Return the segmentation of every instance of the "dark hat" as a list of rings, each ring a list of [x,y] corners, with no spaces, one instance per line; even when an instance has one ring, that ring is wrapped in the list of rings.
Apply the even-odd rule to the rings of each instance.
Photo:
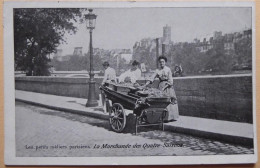
[[[139,62],[135,60],[132,62],[132,65],[134,65],[132,66],[139,65]]]
[[[164,61],[167,62],[167,58],[164,56],[159,56],[158,59],[158,61],[162,59],[166,60]]]
[[[106,61],[101,65],[105,66],[109,66],[109,63]]]

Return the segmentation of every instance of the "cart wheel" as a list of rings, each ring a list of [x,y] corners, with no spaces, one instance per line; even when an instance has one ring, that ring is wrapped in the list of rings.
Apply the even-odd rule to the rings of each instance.
[[[122,105],[118,103],[114,103],[110,112],[109,113],[109,120],[111,128],[116,132],[122,132],[125,127],[126,123],[126,118],[125,111]]]

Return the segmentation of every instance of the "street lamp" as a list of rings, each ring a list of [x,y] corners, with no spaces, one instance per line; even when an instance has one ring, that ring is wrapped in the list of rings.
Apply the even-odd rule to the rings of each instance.
[[[86,104],[86,107],[94,107],[98,105],[98,103],[96,99],[95,86],[94,74],[93,63],[93,55],[92,38],[92,32],[95,27],[95,26],[97,15],[93,14],[93,9],[88,9],[89,13],[85,15],[86,22],[86,26],[88,30],[89,28],[90,38],[89,50],[90,56],[90,66],[89,77],[90,75],[89,83],[89,87],[88,100]]]

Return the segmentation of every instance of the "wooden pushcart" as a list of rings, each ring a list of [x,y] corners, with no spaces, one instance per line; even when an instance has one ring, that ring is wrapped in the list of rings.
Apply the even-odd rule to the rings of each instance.
[[[139,127],[157,125],[161,126],[162,130],[164,130],[164,119],[167,113],[166,107],[174,100],[170,97],[150,97],[147,95],[141,95],[137,88],[131,87],[125,87],[114,84],[107,84],[100,87],[101,91],[105,96],[105,100],[107,108],[109,112],[109,122],[111,127],[113,131],[118,132],[122,132],[126,125],[126,114],[125,109],[132,110],[135,116],[135,135],[137,132]]]

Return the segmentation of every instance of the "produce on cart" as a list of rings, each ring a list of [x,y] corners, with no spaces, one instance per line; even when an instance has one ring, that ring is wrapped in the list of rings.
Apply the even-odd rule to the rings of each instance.
[[[113,83],[109,83],[101,86],[100,88],[102,92],[106,95],[107,111],[109,111],[109,122],[112,129],[116,132],[122,132],[126,125],[126,114],[125,109],[132,110],[135,115],[135,133],[137,133],[138,126],[139,127],[145,126],[160,125],[164,131],[164,119],[167,112],[166,108],[171,102],[175,102],[175,98],[167,96],[164,92],[154,88],[149,88],[141,86],[137,83],[131,84],[133,83],[121,83],[117,84]],[[112,106],[108,103],[111,102]]]

